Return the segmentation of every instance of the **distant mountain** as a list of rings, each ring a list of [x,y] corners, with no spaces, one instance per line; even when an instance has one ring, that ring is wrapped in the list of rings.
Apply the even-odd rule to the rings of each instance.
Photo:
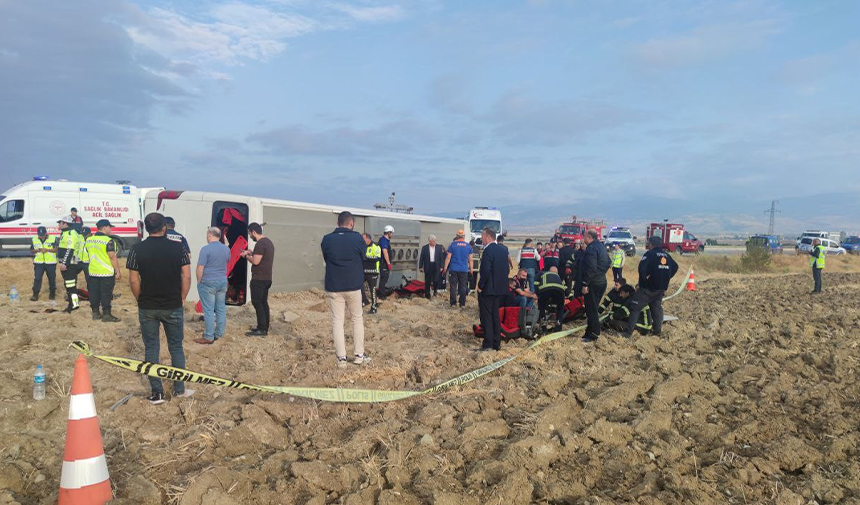
[[[648,223],[661,221],[665,218],[673,222],[684,223],[692,233],[703,236],[744,235],[767,232],[769,218],[764,211],[770,207],[771,199],[743,202],[715,201],[698,203],[685,200],[651,198],[643,202],[629,198],[620,200],[599,199],[585,200],[575,205],[513,205],[501,206],[506,229],[519,233],[550,233],[574,214],[586,219],[595,218],[604,219],[608,226],[628,226],[638,235],[644,235]],[[850,234],[860,233],[860,200],[855,192],[821,194],[805,197],[789,197],[779,198],[775,229],[776,233],[790,236],[797,235],[805,229],[821,229],[831,231],[846,231]],[[448,217],[460,218],[462,212],[442,214]]]

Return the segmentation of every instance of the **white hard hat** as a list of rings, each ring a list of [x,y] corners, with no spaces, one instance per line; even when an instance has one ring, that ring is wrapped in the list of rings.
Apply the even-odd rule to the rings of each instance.
[[[73,219],[71,215],[67,215],[58,219],[58,223],[62,222],[68,224],[74,224],[75,222],[74,217]]]
[[[384,233],[389,233],[389,232],[393,233],[395,231],[392,225],[386,225],[384,228]]]

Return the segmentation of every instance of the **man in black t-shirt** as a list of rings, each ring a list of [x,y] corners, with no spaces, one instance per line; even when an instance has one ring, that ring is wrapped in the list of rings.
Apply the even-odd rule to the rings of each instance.
[[[182,342],[184,334],[184,321],[183,304],[190,288],[190,260],[181,243],[166,238],[166,224],[164,216],[158,213],[151,213],[146,216],[144,223],[150,237],[130,248],[127,263],[131,290],[137,300],[140,326],[145,349],[145,361],[158,364],[160,348],[159,329],[163,325],[171,358],[171,365],[178,368],[185,368],[185,358]],[[152,394],[149,399],[153,405],[164,403],[164,393],[161,379],[149,377]],[[183,381],[174,381],[174,396],[190,397],[195,391],[186,388]]]
[[[268,294],[272,284],[273,274],[273,265],[275,250],[273,242],[268,238],[264,236],[262,226],[258,223],[249,223],[248,230],[250,238],[256,242],[254,250],[245,250],[242,255],[252,264],[251,273],[250,290],[251,298],[257,317],[257,326],[246,332],[246,336],[258,336],[265,337],[268,333],[270,322],[270,310],[268,302]]]

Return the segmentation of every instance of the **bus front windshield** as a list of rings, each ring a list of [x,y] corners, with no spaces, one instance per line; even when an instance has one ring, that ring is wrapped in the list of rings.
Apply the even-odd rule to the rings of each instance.
[[[477,219],[471,221],[470,226],[472,233],[479,233],[485,228],[489,227],[493,229],[497,234],[501,232],[501,225],[500,221],[496,220],[483,220]]]

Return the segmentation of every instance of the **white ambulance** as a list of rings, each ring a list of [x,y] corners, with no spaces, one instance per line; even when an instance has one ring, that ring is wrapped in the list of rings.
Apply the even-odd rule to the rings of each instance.
[[[60,234],[56,224],[59,218],[70,214],[72,207],[76,208],[84,226],[92,228],[99,219],[109,219],[114,226],[113,233],[122,248],[127,248],[139,241],[142,235],[143,202],[148,191],[159,191],[164,188],[139,188],[123,182],[112,184],[73,182],[64,180],[51,180],[43,175],[10,188],[0,195],[0,249],[11,250],[28,248],[39,227],[44,225],[50,234]]]
[[[482,230],[487,227],[491,227],[496,231],[497,235],[503,234],[501,211],[493,207],[477,207],[470,210],[465,219],[466,240],[473,240],[480,245]]]

